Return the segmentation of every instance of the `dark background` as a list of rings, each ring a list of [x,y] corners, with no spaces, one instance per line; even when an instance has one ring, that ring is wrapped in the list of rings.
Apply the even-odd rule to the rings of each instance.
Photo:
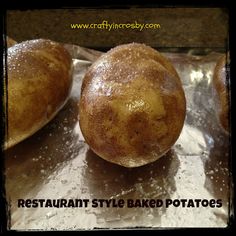
[[[220,51],[226,47],[228,38],[228,13],[227,9],[221,8],[133,8],[126,9],[59,9],[55,10],[51,9],[46,10],[8,10],[6,15],[7,29],[7,34],[18,42],[31,39],[40,38],[47,38],[64,43],[69,43],[91,48],[109,48],[123,43],[134,42],[138,42],[145,43],[153,47],[158,48],[214,48]],[[132,23],[136,21],[139,23],[159,23],[162,29],[147,29],[142,31],[129,29],[119,29],[110,31],[97,29],[70,29],[70,23],[102,23],[103,19],[111,23]]]

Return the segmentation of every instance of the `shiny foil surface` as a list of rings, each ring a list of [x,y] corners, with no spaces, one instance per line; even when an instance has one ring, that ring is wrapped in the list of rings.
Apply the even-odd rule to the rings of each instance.
[[[73,45],[66,45],[73,58],[74,69],[73,84],[70,97],[66,105],[51,122],[31,137],[5,152],[6,187],[9,215],[8,219],[10,230],[75,230],[98,229],[130,229],[138,227],[148,229],[187,227],[226,227],[232,212],[232,184],[230,166],[230,137],[221,127],[217,117],[216,102],[212,86],[212,77],[216,63],[223,54],[217,53],[212,53],[200,56],[195,56],[190,53],[162,53],[172,61],[183,83],[187,104],[187,111],[184,127],[178,140],[167,154],[155,162],[141,167],[133,168],[126,168],[108,162],[95,155],[85,142],[80,130],[78,119],[78,104],[83,76],[88,68],[102,53]],[[49,208],[51,207],[23,208],[18,207],[18,199],[90,199],[112,199],[115,203],[120,199],[160,199],[164,201],[168,199],[209,199],[222,200],[222,207],[188,207],[184,206],[140,207],[93,207],[89,203],[87,207]]]

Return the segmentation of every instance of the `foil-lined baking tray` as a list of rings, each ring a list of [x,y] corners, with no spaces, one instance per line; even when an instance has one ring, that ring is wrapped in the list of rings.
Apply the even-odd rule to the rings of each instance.
[[[84,48],[74,45],[65,45],[73,57],[74,70],[73,79],[73,84],[69,100],[65,106],[51,122],[31,137],[5,152],[6,188],[9,211],[9,228],[13,230],[67,230],[144,228],[199,227],[226,227],[232,214],[232,182],[230,176],[230,136],[224,132],[219,124],[216,113],[215,99],[213,95],[212,82],[213,70],[222,53],[212,53],[200,56],[195,56],[190,53],[164,53],[164,55],[172,61],[181,78],[185,92],[187,103],[187,114],[182,132],[176,143],[167,154],[155,162],[144,166],[130,169],[107,162],[94,154],[85,142],[80,130],[78,119],[78,103],[80,96],[81,83],[87,68],[103,53],[98,51]],[[200,206],[196,207],[177,206],[145,207],[112,207],[102,206],[94,207],[90,204],[77,207],[49,207],[23,208],[18,206],[18,199],[89,199],[90,203],[94,199],[103,199],[115,201],[133,199],[153,199],[165,202],[168,198],[177,201],[182,199],[219,200],[223,203],[221,207]]]

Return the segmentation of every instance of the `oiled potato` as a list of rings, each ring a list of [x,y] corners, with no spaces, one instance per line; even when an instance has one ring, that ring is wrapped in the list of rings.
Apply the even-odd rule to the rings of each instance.
[[[170,62],[157,51],[143,44],[132,43],[118,46],[112,49],[99,58],[88,70],[84,78],[81,91],[81,98],[79,104],[79,119],[81,130],[86,141],[94,152],[105,160],[127,167],[137,167],[155,161],[168,151],[178,138],[183,126],[185,117],[186,107],[185,97],[181,82],[176,71]]]
[[[49,40],[41,39],[36,40],[31,40],[20,43],[13,46],[8,49],[7,62],[7,124],[7,136],[5,142],[5,148],[8,148],[20,142],[33,134],[50,121],[64,105],[68,97],[72,83],[72,75],[71,70],[72,60],[69,54],[61,44]]]
[[[219,121],[220,124],[226,132],[229,132],[229,85],[227,79],[226,80],[227,75],[226,68],[229,63],[228,61],[226,64],[226,54],[219,59],[219,60],[216,65],[213,76],[213,85],[215,90],[216,111],[217,117]]]

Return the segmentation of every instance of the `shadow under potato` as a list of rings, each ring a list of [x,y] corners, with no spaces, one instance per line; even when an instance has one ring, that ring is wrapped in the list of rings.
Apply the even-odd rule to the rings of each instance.
[[[170,198],[175,190],[176,190],[174,177],[179,167],[179,160],[173,150],[169,151],[166,155],[154,162],[140,167],[130,168],[123,167],[112,163],[110,163],[96,155],[90,148],[86,154],[85,160],[87,167],[85,170],[83,177],[82,185],[86,187],[85,192],[89,194],[89,199],[112,199],[116,201],[123,199],[125,203],[124,208],[105,207],[101,207],[93,209],[97,217],[97,220],[107,224],[108,227],[134,227],[138,226],[149,227],[161,225],[161,217],[166,210],[167,209],[163,206],[148,207],[137,202],[153,199],[157,201],[161,200],[165,203],[165,199]],[[128,207],[128,203],[129,199],[133,202],[132,207]]]
[[[173,150],[170,151],[158,160],[154,162],[140,167],[128,168],[117,165],[104,160],[98,156],[90,149],[89,149],[86,154],[87,167],[84,174],[84,185],[88,186],[90,193],[98,197],[108,196],[107,197],[126,195],[132,193],[133,197],[158,198],[167,197],[170,193],[170,191],[175,191],[175,182],[174,177],[177,171],[179,165],[179,161],[176,157],[176,155]]]
[[[232,181],[231,176],[232,170],[232,166],[230,166],[231,160],[229,159],[233,157],[230,156],[230,139],[228,135],[223,132],[218,132],[213,136],[214,140],[214,145],[211,149],[209,154],[209,158],[205,162],[204,169],[205,167],[206,177],[205,186],[208,190],[210,192],[216,197],[214,198],[222,199],[223,205],[229,204],[229,201],[232,201]]]

